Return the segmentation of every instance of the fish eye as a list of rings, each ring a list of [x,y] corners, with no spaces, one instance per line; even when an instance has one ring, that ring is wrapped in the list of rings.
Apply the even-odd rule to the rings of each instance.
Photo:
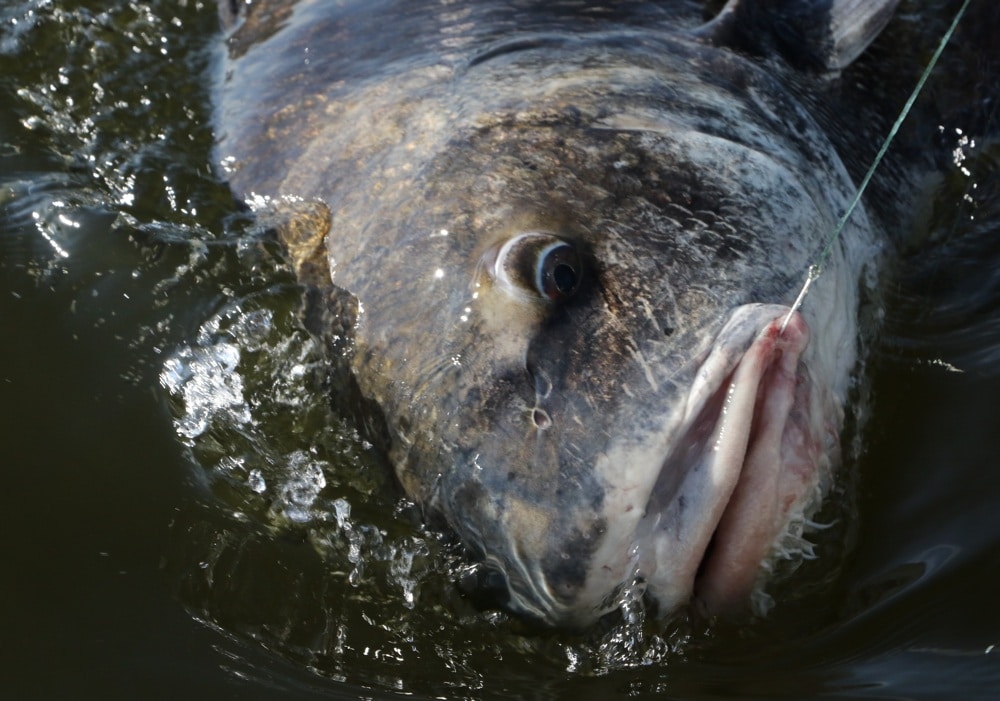
[[[547,301],[559,301],[567,299],[579,289],[582,276],[582,262],[578,251],[570,242],[550,234],[533,232],[520,234],[507,241],[498,251],[492,267],[492,275],[495,280],[512,292],[537,297]]]
[[[562,299],[571,296],[579,286],[580,269],[579,258],[574,248],[566,242],[561,241],[550,245],[538,253],[536,265],[535,288],[540,294],[554,300]]]

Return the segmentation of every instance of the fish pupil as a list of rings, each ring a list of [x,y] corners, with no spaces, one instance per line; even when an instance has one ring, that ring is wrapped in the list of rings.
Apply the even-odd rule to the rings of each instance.
[[[569,294],[574,290],[577,284],[577,277],[576,272],[571,265],[564,263],[559,263],[554,268],[552,274],[556,289],[561,294]]]

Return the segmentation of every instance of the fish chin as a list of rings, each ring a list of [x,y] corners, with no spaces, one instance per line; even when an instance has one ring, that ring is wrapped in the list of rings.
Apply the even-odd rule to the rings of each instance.
[[[662,614],[671,611],[692,599],[709,615],[733,612],[746,608],[765,562],[792,522],[813,499],[820,476],[828,436],[834,429],[827,408],[817,394],[803,359],[810,331],[801,314],[779,305],[747,305],[733,314],[698,373],[689,395],[684,422],[655,483],[644,514],[636,529],[635,578],[645,582],[647,595],[656,601]]]

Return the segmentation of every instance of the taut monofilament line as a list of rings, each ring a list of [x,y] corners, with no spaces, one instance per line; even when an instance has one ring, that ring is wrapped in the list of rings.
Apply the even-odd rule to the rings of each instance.
[[[926,82],[955,31],[971,0],[965,0],[952,21],[951,25],[942,37],[936,49],[887,135],[881,147],[858,188],[852,201],[839,220],[814,263],[808,267],[804,283],[783,322],[780,331],[784,332],[791,317],[801,306],[811,285],[822,273],[822,267],[845,226],[857,207],[875,172],[881,163],[904,121],[909,114],[916,100],[922,92]]]

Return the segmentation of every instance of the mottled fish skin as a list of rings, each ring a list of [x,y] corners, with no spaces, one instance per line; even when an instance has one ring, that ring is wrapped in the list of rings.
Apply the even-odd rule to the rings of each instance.
[[[219,111],[220,151],[235,193],[325,202],[329,217],[290,236],[290,254],[304,281],[346,290],[358,300],[352,367],[360,390],[384,412],[396,472],[408,495],[445,519],[468,546],[507,577],[512,608],[553,623],[583,625],[616,606],[615,595],[637,573],[666,612],[691,595],[697,552],[674,583],[669,563],[645,554],[636,534],[653,531],[658,547],[699,519],[683,508],[690,485],[687,472],[660,474],[665,464],[685,464],[675,446],[692,428],[691,389],[734,309],[762,310],[736,338],[744,351],[765,323],[761,305],[789,305],[856,188],[826,128],[799,97],[813,78],[777,58],[752,58],[721,44],[729,26],[713,34],[700,3],[355,2],[335,3],[259,0],[231,36]],[[821,425],[808,435],[825,456],[776,517],[784,522],[812,506],[836,457],[842,408],[855,358],[859,279],[883,235],[861,207],[845,228],[801,312],[813,335],[803,354],[801,377]],[[572,294],[555,301],[497,278],[504,243],[525,232],[566,241],[576,257]],[[672,500],[677,522],[651,524],[650,505]],[[330,281],[317,261],[317,237],[324,237]]]

